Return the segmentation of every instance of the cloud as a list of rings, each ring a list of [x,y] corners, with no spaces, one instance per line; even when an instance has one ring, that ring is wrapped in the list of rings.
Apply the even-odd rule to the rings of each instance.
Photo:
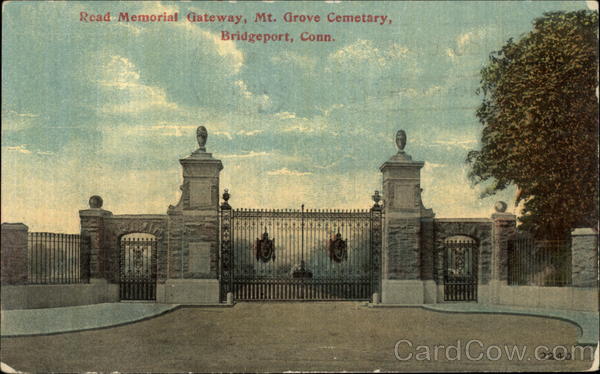
[[[410,53],[409,49],[394,42],[386,48],[382,47],[378,47],[370,40],[360,39],[332,53],[328,57],[329,61],[347,68],[350,67],[358,68],[366,64],[373,64],[381,69],[388,69],[394,66],[401,60],[407,57]]]
[[[248,137],[255,136],[259,134],[264,132],[264,130],[261,130],[258,129],[254,130],[240,130],[236,132],[233,133],[228,131],[212,131],[211,133],[216,135],[218,136],[222,136],[230,140],[234,139],[233,138],[233,135],[240,136],[244,136]]]
[[[39,115],[30,113],[19,113],[15,111],[11,110],[6,111],[8,112],[15,116],[19,117],[34,118],[39,117]]]
[[[274,113],[274,117],[285,120],[288,119],[293,119],[297,118],[295,113],[285,112],[280,112],[275,114]]]
[[[345,105],[343,104],[334,104],[326,108],[319,108],[319,109],[321,112],[326,117],[330,115],[333,111],[341,109],[345,107]]]
[[[164,90],[157,86],[146,85],[142,82],[140,74],[136,67],[129,59],[118,55],[108,56],[108,60],[101,64],[99,71],[100,79],[97,80],[100,89],[105,95],[105,104],[99,107],[99,111],[107,114],[124,113],[131,113],[133,114],[157,109],[174,110],[178,109],[177,104],[169,101]]]
[[[212,41],[218,54],[229,62],[232,66],[232,74],[238,74],[243,66],[245,58],[243,53],[236,47],[236,43],[233,41],[223,41],[218,35],[194,26],[190,23],[185,22],[180,24],[188,28],[197,29],[200,34],[206,39]]]
[[[446,56],[450,58],[451,61],[458,62],[458,59],[462,56],[471,54],[475,54],[478,48],[482,47],[481,44],[486,41],[484,40],[495,32],[495,28],[491,26],[487,26],[474,29],[460,34],[456,37],[455,42],[456,46],[451,48],[446,48]]]
[[[224,131],[212,131],[211,133],[218,136],[222,136],[230,140],[234,139],[233,138],[230,132]]]
[[[168,133],[164,132],[159,135],[166,136],[174,136],[179,137],[187,134],[192,130],[196,130],[197,126],[193,125],[169,124],[164,122],[153,126],[145,127],[151,130],[160,131],[166,130],[171,131]],[[148,134],[152,136],[155,134]]]
[[[259,106],[264,109],[270,105],[270,100],[269,96],[264,94],[262,95],[255,95],[253,92],[249,91],[248,87],[245,81],[241,80],[237,80],[233,83],[239,90],[241,96],[255,103]]]
[[[318,129],[307,126],[300,124],[295,124],[284,129],[283,132],[293,132],[308,133],[312,133],[318,131],[316,130]]]
[[[226,159],[240,159],[249,158],[264,157],[273,155],[273,153],[266,152],[262,151],[263,152],[259,152],[249,151],[251,152],[240,154],[227,154],[219,155],[219,157]]]
[[[31,128],[34,122],[39,116],[39,115],[31,113],[23,113],[12,110],[2,110],[2,131],[19,131]]]
[[[457,147],[465,149],[472,149],[474,145],[478,143],[478,140],[474,139],[452,139],[448,140],[437,140],[431,141],[431,144],[435,145],[439,145],[453,147]]]
[[[321,169],[329,169],[339,165],[344,161],[349,160],[356,160],[356,158],[349,156],[343,156],[343,157],[331,163],[324,165],[313,165],[314,168]]]
[[[245,130],[241,130],[237,132],[238,135],[247,136],[254,136],[256,135],[264,132],[264,130],[260,130],[256,129],[258,130],[251,130],[247,131]]]
[[[286,120],[284,125],[280,128],[280,131],[286,133],[302,133],[306,134],[317,133],[322,133],[326,132],[331,135],[337,135],[337,132],[332,130],[328,124],[325,118],[321,116],[315,116],[311,118],[298,117],[290,115],[290,116],[285,117]],[[275,117],[278,118],[277,114]]]
[[[307,70],[311,70],[315,68],[317,64],[317,59],[313,57],[299,54],[295,52],[288,51],[284,51],[272,57],[271,56],[271,61],[277,64],[284,65],[295,65],[299,67]]]
[[[235,41],[223,41],[218,34],[212,32],[204,29],[196,25],[186,21],[187,22],[178,22],[166,23],[165,26],[179,30],[191,39],[197,38],[210,42],[219,56],[230,65],[232,74],[238,74],[243,66],[245,58],[243,53],[237,47]],[[171,13],[178,12],[183,13],[180,8],[172,4],[167,4],[156,2],[144,3],[144,12],[160,14],[164,12]],[[185,10],[197,10],[192,7]],[[203,12],[199,10],[197,12]]]
[[[447,164],[437,163],[430,162],[426,161],[425,164],[424,169],[432,169],[444,167],[448,166]]]
[[[32,152],[26,148],[27,145],[25,144],[21,144],[23,145],[14,146],[10,146],[6,147],[8,151],[12,151],[24,154],[31,154]]]
[[[302,172],[293,170],[289,170],[289,169],[285,167],[277,170],[268,171],[267,174],[270,175],[277,176],[275,175],[292,176],[304,176],[314,174],[310,172]]]

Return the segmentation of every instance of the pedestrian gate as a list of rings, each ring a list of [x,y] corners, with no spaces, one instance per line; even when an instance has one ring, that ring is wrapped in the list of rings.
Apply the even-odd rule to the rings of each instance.
[[[120,241],[120,300],[156,300],[157,269],[157,238],[144,234],[140,237],[136,237],[134,233],[123,237]]]
[[[444,282],[444,301],[477,301],[478,272],[478,246],[476,241],[470,237],[462,236],[456,236],[445,240],[444,257],[445,261]]]
[[[369,300],[374,292],[379,292],[382,218],[381,206],[377,202],[371,210],[305,210],[303,204],[300,210],[278,210],[232,209],[226,201],[221,208],[221,298],[225,299],[228,292],[232,292],[235,300]]]

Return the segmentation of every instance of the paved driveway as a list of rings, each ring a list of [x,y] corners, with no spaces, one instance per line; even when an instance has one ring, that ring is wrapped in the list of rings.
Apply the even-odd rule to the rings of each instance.
[[[576,344],[578,329],[574,325],[558,320],[527,316],[448,314],[414,308],[367,308],[358,303],[241,303],[232,308],[182,308],[153,319],[114,328],[46,336],[3,338],[1,350],[2,361],[18,370],[71,372],[76,371],[130,372],[137,371],[171,372],[246,371],[252,372],[293,370],[404,371],[463,370],[581,370],[589,367],[591,362],[578,360],[536,360],[533,353],[536,346],[541,345],[550,348],[559,345],[569,348]],[[526,346],[527,352],[523,360],[508,360],[504,345]],[[398,356],[404,360],[397,360],[395,346],[399,340],[407,340],[398,344]],[[498,346],[502,355],[496,360],[499,350],[490,346]],[[468,355],[464,346],[471,341]],[[456,350],[461,352],[456,360]]]

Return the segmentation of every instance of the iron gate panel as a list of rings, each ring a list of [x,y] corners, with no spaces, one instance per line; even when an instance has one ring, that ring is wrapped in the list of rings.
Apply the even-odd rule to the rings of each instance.
[[[477,301],[478,272],[478,246],[476,241],[470,238],[464,239],[453,239],[451,238],[445,241],[444,254],[444,301]]]
[[[236,300],[369,300],[373,292],[377,292],[379,283],[381,232],[381,209],[379,205],[370,210],[264,210],[244,209],[234,210],[223,204],[221,225],[222,298],[225,299],[227,292],[232,292]]]
[[[120,241],[120,300],[156,300],[157,269],[157,238],[122,238]]]

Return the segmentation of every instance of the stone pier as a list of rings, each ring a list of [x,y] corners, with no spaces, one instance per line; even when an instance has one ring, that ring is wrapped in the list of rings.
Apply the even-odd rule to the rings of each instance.
[[[180,188],[182,192],[180,200],[176,206],[170,206],[168,210],[169,223],[169,267],[168,278],[164,285],[164,301],[171,303],[196,303],[219,302],[219,180],[220,172],[223,168],[221,161],[213,158],[211,153],[206,152],[205,146],[207,133],[205,128],[201,126],[197,129],[199,148],[189,156],[180,160],[183,170],[183,183]]]
[[[90,247],[83,249],[90,252],[83,257],[89,258],[90,283],[106,283],[109,288],[110,299],[119,299],[121,237],[130,234],[149,234],[155,237],[157,242],[156,295],[156,302],[188,304],[219,303],[219,176],[223,167],[221,161],[213,158],[211,153],[206,152],[207,130],[201,125],[197,131],[198,149],[185,158],[179,160],[183,170],[183,180],[179,202],[175,206],[170,205],[166,214],[117,215],[102,208],[103,202],[101,197],[93,195],[90,199],[90,209],[80,210],[81,234],[89,238]]]
[[[433,246],[428,240],[423,241],[422,228],[430,233],[433,229],[432,222],[434,215],[432,211],[424,207],[421,200],[420,171],[425,162],[413,161],[411,156],[404,151],[406,144],[406,135],[403,130],[399,130],[396,136],[396,143],[399,151],[380,167],[383,177],[384,217],[383,238],[382,303],[393,304],[422,304],[425,299],[425,290],[424,281],[431,283],[431,272],[422,271],[424,263],[431,265],[432,258],[431,253],[424,254],[422,245]]]

